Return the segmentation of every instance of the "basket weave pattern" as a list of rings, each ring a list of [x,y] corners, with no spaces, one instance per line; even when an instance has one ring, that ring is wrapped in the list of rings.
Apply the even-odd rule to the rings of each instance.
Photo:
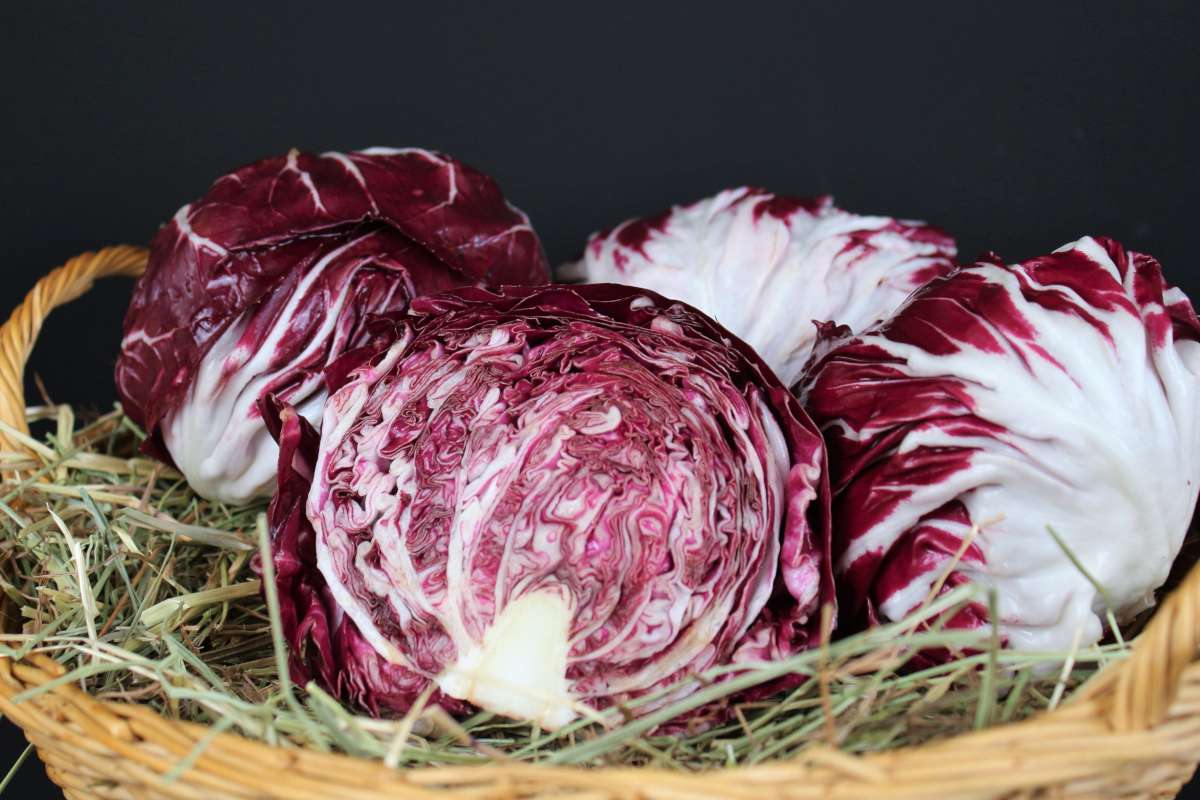
[[[1162,605],[1126,660],[1112,665],[1060,708],[1031,719],[918,747],[856,757],[819,745],[788,761],[695,774],[659,769],[548,767],[508,762],[484,766],[399,769],[348,756],[273,747],[189,723],[165,719],[145,705],[93,700],[76,685],[66,684],[15,705],[14,695],[65,674],[62,665],[37,654],[18,662],[0,657],[0,712],[21,726],[45,763],[49,775],[71,800],[112,799],[305,798],[574,798],[579,800],[725,798],[912,798],[1173,797],[1200,759],[1200,570],[1198,566]],[[120,246],[80,255],[43,277],[0,330],[0,421],[25,432],[23,368],[47,314],[89,290],[96,278],[113,275],[137,276],[145,269],[146,251],[138,247]],[[171,781],[163,778],[202,741],[208,743],[193,765]],[[0,434],[0,448],[21,449]]]

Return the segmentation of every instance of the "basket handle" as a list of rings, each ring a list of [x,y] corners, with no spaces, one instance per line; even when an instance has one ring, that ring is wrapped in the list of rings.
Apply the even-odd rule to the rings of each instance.
[[[118,275],[136,277],[145,270],[148,254],[145,248],[128,245],[116,245],[76,256],[40,279],[0,329],[0,420],[20,432],[27,433],[24,392],[24,372],[26,363],[45,319],[50,312],[87,292],[97,278]],[[0,449],[25,451],[25,447],[0,433]]]
[[[1193,568],[1180,586],[1169,596],[1140,637],[1129,659],[1117,664],[1084,691],[1089,697],[1097,693],[1110,694],[1108,720],[1115,730],[1128,731],[1148,728],[1163,722],[1178,691],[1184,669],[1195,659],[1200,642],[1200,567]],[[55,308],[77,298],[89,290],[97,278],[118,275],[137,277],[145,270],[148,254],[145,248],[119,244],[74,257],[41,279],[0,329],[0,420],[21,432],[27,432],[23,377],[25,364],[47,315]],[[25,449],[0,433],[0,447]]]

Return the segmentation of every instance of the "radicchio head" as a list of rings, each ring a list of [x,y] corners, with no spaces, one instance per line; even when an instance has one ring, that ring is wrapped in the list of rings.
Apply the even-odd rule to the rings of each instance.
[[[115,382],[127,412],[148,431],[147,451],[176,464],[199,494],[236,504],[271,491],[277,450],[258,413],[257,400],[269,393],[283,399],[316,423],[323,403],[322,370],[333,358],[362,343],[367,314],[403,312],[412,297],[463,285],[538,284],[549,280],[544,254],[526,216],[508,204],[492,179],[446,156],[425,150],[376,148],[355,153],[289,154],[248,165],[217,180],[203,199],[181,208],[153,241],[148,269],[138,283],[128,313]]]
[[[929,284],[882,326],[831,346],[804,381],[806,405],[827,435],[834,492],[835,559],[844,611],[895,620],[922,602],[972,535],[946,586],[972,581],[996,590],[999,631],[1011,647],[1042,651],[1065,651],[1101,638],[1106,605],[1121,619],[1150,606],[1182,545],[1200,485],[1200,324],[1186,296],[1165,283],[1158,262],[1109,240],[1084,238],[1049,255],[1012,266],[984,262]],[[981,604],[956,618],[957,626],[982,626],[989,614]]]
[[[956,251],[953,239],[927,225],[876,216],[860,216],[836,208],[829,196],[801,199],[745,187],[727,190],[712,197],[647,218],[631,220],[591,237],[581,261],[560,268],[559,277],[572,281],[629,283],[693,304],[753,346],[788,386],[794,384],[808,358],[817,332],[814,322],[834,321],[858,331],[888,316],[916,287],[951,269]]]
[[[576,287],[467,289],[414,301],[409,315],[391,323],[391,346],[352,353],[330,368],[331,389],[319,441],[302,417],[285,408],[279,420],[283,457],[270,517],[293,670],[301,681],[314,677],[346,700],[379,712],[403,712],[421,691],[436,683],[436,700],[457,709],[466,702],[554,729],[575,717],[583,706],[602,708],[716,664],[783,657],[814,642],[820,603],[832,602],[823,442],[795,399],[750,349],[693,308],[638,289],[608,284]]]

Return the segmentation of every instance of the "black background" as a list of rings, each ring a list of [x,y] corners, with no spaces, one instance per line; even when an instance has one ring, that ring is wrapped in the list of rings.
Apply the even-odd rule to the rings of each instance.
[[[884,4],[795,2],[653,5],[634,3],[350,3],[27,4],[4,3],[0,18],[0,308],[12,307],[43,272],[79,251],[115,242],[143,243],[178,206],[203,193],[212,179],[241,163],[288,149],[348,149],[379,144],[428,146],[449,152],[496,176],[510,198],[530,214],[555,264],[575,255],[591,230],[746,182],[793,194],[833,193],[843,208],[930,220],[957,236],[964,257],[992,248],[1012,261],[1039,254],[1086,233],[1111,235],[1160,257],[1171,280],[1200,296],[1196,214],[1200,211],[1199,3]],[[52,317],[31,362],[55,399],[106,407],[114,400],[111,373],[129,284],[116,280]],[[32,758],[11,790],[15,798],[56,796]],[[5,724],[0,737],[0,767],[14,761],[24,742]]]

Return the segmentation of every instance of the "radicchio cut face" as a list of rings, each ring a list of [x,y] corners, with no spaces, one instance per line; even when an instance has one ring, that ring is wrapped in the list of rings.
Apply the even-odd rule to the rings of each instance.
[[[795,399],[749,348],[691,307],[627,286],[591,285],[549,288],[466,289],[414,302],[409,316],[395,323],[390,347],[353,353],[330,368],[331,389],[319,440],[300,416],[286,407],[281,415],[280,488],[270,512],[286,631],[298,680],[317,679],[342,697],[380,713],[403,712],[432,681],[439,701],[457,710],[464,702],[556,729],[588,707],[601,708],[717,664],[784,657],[814,643],[820,603],[832,602],[823,442]]]
[[[625,283],[647,288],[696,306],[752,345],[788,386],[794,384],[808,359],[816,336],[815,322],[833,321],[858,331],[888,316],[917,287],[952,268],[956,249],[952,238],[924,224],[876,216],[860,216],[835,208],[831,197],[795,198],[742,187],[644,219],[630,220],[590,238],[582,260],[559,269],[559,278],[572,281]]]
[[[216,181],[205,198],[181,208],[154,239],[147,271],[137,284],[127,315],[115,382],[127,412],[148,431],[147,452],[175,463],[197,493],[234,504],[271,493],[277,452],[258,412],[258,398],[273,394],[317,424],[324,399],[322,371],[330,361],[364,341],[363,323],[368,314],[402,312],[413,297],[463,285],[542,284],[550,277],[543,250],[525,215],[508,204],[492,179],[446,156],[425,150],[376,148],[355,153],[289,154],[248,165]]]
[[[921,603],[976,525],[977,532],[947,584],[974,582],[996,589],[999,630],[1010,647],[1059,652],[1099,640],[1107,602],[1121,619],[1150,606],[1182,545],[1200,487],[1200,326],[1188,298],[1165,283],[1158,262],[1109,240],[1086,238],[1015,267],[983,262],[928,285],[881,327],[831,346],[804,382],[807,406],[827,436],[833,485],[836,566],[844,611],[895,620]],[[976,606],[954,621],[963,627],[985,624],[988,610]],[[1050,528],[1104,591],[1072,563]]]

